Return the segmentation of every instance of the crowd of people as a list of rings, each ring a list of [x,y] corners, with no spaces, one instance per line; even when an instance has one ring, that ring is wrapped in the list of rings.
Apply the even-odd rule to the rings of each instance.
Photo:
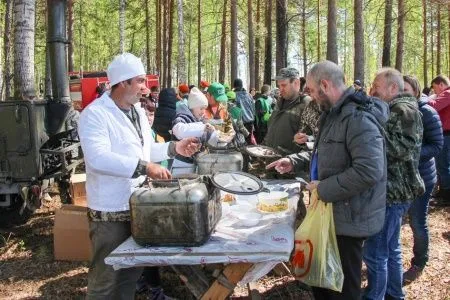
[[[129,197],[146,175],[155,179],[168,179],[172,174],[192,173],[195,167],[193,157],[206,142],[212,147],[253,145],[262,144],[272,148],[285,156],[263,167],[275,176],[289,175],[309,178],[308,190],[317,189],[320,200],[332,204],[338,245],[344,276],[342,293],[313,287],[315,299],[361,299],[401,299],[405,297],[402,286],[418,278],[427,264],[429,239],[427,216],[430,199],[439,177],[439,192],[434,196],[448,206],[450,195],[450,83],[446,76],[440,75],[431,81],[432,95],[423,94],[417,79],[391,68],[383,68],[378,71],[367,93],[360,80],[346,85],[344,73],[338,65],[328,61],[318,62],[308,72],[306,78],[301,78],[297,69],[288,67],[281,69],[275,78],[277,89],[271,90],[271,85],[263,85],[260,91],[246,91],[241,79],[235,79],[231,87],[223,83],[202,81],[199,87],[182,83],[178,87],[148,90],[145,84],[145,71],[140,59],[131,54],[126,53],[116,57],[109,66],[107,72],[111,90],[104,93],[80,114],[79,134],[86,162],[87,180],[86,184],[93,257],[89,271],[88,298],[122,296],[129,299],[136,291],[136,282],[143,272],[141,268],[114,270],[104,263],[104,258],[130,235]],[[414,240],[414,256],[407,271],[402,268],[400,233],[403,217],[407,213]],[[160,287],[158,269],[148,268],[145,284],[150,285],[154,299],[166,299]],[[361,273],[363,260],[367,267],[368,286],[361,292]]]

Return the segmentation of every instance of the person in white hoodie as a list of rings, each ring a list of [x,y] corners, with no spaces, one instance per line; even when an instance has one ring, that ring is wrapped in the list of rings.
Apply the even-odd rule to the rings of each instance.
[[[198,88],[194,87],[190,92],[187,101],[188,105],[181,105],[177,107],[177,113],[172,125],[172,133],[175,139],[179,140],[184,138],[193,137],[198,138],[200,142],[207,142],[215,130],[213,125],[203,122],[205,111],[208,105],[208,101],[205,95]],[[195,173],[194,159],[191,157],[186,157],[181,155],[177,155],[174,160],[172,167],[172,173],[175,175],[191,173]]]
[[[168,170],[153,162],[160,161],[179,154],[190,156],[198,150],[199,145],[195,139],[185,139],[181,141],[159,144],[153,142],[150,127],[144,110],[140,105],[139,100],[142,95],[148,93],[144,68],[140,59],[129,53],[124,53],[115,57],[108,67],[107,74],[112,90],[104,94],[85,108],[81,114],[79,125],[79,134],[86,165],[86,187],[90,236],[93,253],[89,269],[88,280],[87,299],[134,299],[136,281],[142,273],[142,268],[132,268],[115,270],[104,262],[105,257],[131,235],[129,199],[134,190],[145,180],[145,175],[155,179],[167,179],[172,176]]]

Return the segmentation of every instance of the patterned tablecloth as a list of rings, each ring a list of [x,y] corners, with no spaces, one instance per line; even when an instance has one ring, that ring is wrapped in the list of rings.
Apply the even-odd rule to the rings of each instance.
[[[266,188],[273,190],[283,190],[289,192],[289,209],[284,212],[263,214],[257,225],[250,227],[243,226],[237,215],[241,210],[256,212],[257,196],[237,196],[237,206],[224,205],[222,218],[217,225],[216,230],[205,244],[199,247],[144,247],[136,244],[132,237],[128,238],[105,259],[105,263],[111,265],[116,269],[141,266],[188,265],[195,265],[217,263],[234,263],[245,262],[254,263],[253,267],[248,271],[241,282],[241,285],[256,280],[268,273],[274,266],[283,261],[288,261],[294,245],[294,230],[293,226],[296,214],[296,208],[299,197],[299,183],[291,180],[276,180],[264,182]]]

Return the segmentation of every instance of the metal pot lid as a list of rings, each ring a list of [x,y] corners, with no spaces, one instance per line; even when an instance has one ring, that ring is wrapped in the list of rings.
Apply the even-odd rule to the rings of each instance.
[[[262,145],[250,145],[245,147],[244,146],[244,151],[249,155],[253,157],[270,158],[281,158],[282,156],[278,151],[270,147]]]
[[[250,195],[259,193],[263,188],[263,184],[260,179],[250,174],[243,172],[237,171],[232,172],[217,172],[211,176],[211,181],[214,186],[226,192],[234,194],[245,195]]]

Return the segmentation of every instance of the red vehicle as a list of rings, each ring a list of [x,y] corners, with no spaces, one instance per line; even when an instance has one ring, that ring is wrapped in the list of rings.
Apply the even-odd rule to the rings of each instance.
[[[106,72],[69,72],[70,80],[70,97],[74,104],[75,109],[80,111],[93,101],[98,97],[98,90],[101,86],[109,83]],[[147,79],[147,87],[150,88],[155,87],[153,86],[159,87],[159,75],[146,75]]]

